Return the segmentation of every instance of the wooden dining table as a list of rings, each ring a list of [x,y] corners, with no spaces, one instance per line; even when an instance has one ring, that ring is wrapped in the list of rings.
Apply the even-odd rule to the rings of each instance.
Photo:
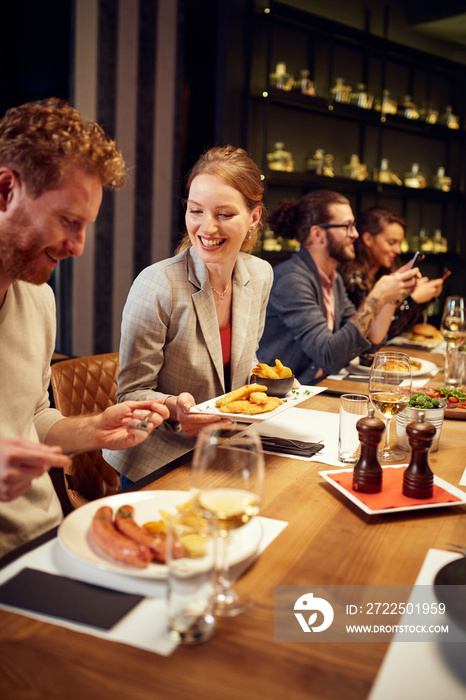
[[[281,585],[413,585],[429,548],[447,549],[450,543],[466,543],[466,505],[461,505],[379,515],[366,514],[318,475],[327,465],[267,453],[265,493],[260,515],[289,523],[242,576],[241,583],[253,593],[254,607],[237,617],[218,618],[214,636],[202,645],[180,645],[168,656],[162,656],[128,645],[107,641],[10,611],[0,610],[0,697],[4,700],[115,700],[232,699],[263,700],[364,700],[369,693],[388,648],[389,642],[290,643],[274,641],[274,587]],[[445,419],[438,451],[430,454],[430,465],[434,474],[457,486],[465,467],[466,421]],[[134,488],[146,490],[189,490],[191,453],[184,458],[137,483]],[[330,389],[305,401],[299,408],[335,413],[339,410],[338,392],[367,393],[367,381],[325,380],[321,383]],[[443,356],[429,351],[409,351],[411,355],[443,364]],[[431,382],[443,384],[442,370]]]

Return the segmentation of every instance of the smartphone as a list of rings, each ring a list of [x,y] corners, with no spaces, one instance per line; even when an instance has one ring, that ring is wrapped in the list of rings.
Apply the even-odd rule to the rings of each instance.
[[[409,265],[408,269],[412,269],[415,266],[417,262],[421,262],[424,258],[424,254],[419,251],[417,251],[414,255],[414,256]]]

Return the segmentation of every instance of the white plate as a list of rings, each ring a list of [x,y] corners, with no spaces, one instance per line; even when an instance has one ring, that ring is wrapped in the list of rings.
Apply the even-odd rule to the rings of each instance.
[[[113,508],[115,512],[118,507],[128,504],[135,508],[135,518],[139,525],[160,519],[159,508],[176,514],[176,506],[189,500],[191,493],[183,491],[161,491],[132,492],[113,495],[95,500],[75,510],[66,517],[58,529],[58,537],[61,544],[67,551],[79,559],[106,571],[147,579],[165,579],[168,568],[162,564],[152,563],[142,569],[118,562],[100,552],[92,542],[89,532],[92,519],[95,513],[100,507],[107,505]],[[229,545],[229,564],[233,565],[248,558],[258,549],[262,535],[262,527],[260,520],[253,518],[250,522],[232,533]]]
[[[421,363],[420,369],[412,372],[412,377],[416,377],[424,375],[432,372],[438,369],[437,365],[434,363],[426,360],[422,360],[419,358],[411,357],[410,359]],[[366,374],[370,373],[371,367],[364,366],[359,364],[359,357],[355,357],[350,363],[351,371],[362,372],[360,373]]]
[[[221,412],[215,405],[220,396],[204,402],[191,408],[190,411],[194,413],[203,413],[211,415],[217,415],[222,418],[233,418],[237,422],[245,422],[249,423],[256,422],[260,422],[272,417],[292,406],[294,406],[324,391],[325,387],[310,386],[302,385],[297,389],[293,389],[282,399],[283,403],[278,407],[270,412],[257,415],[253,415],[226,413]]]
[[[419,335],[416,340],[412,338],[413,334],[408,332],[405,332],[388,342],[388,345],[397,345],[401,342],[397,342],[397,338],[406,346],[411,346],[428,349],[432,350],[444,342],[443,337],[432,339],[422,339]]]
[[[347,469],[333,470],[318,472],[324,479],[366,513],[371,515],[380,514],[384,514],[442,507],[455,506],[466,504],[466,493],[438,477],[434,475],[434,484],[442,488],[449,493],[462,499],[459,501],[437,503],[415,504],[417,505],[380,509],[372,509],[359,499],[352,491],[346,488],[331,478],[331,475],[344,472],[353,472],[352,468]],[[406,465],[402,465],[394,468],[406,469]],[[383,466],[382,469],[387,468]]]

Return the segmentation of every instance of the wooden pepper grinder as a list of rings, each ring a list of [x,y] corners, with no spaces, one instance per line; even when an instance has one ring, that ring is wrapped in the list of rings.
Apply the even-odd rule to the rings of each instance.
[[[436,433],[436,429],[433,424],[425,421],[425,412],[419,412],[418,422],[412,422],[406,426],[406,430],[411,450],[411,457],[409,465],[405,471],[403,477],[403,484],[402,493],[406,496],[413,498],[430,498],[433,494],[433,488],[434,476],[430,468],[428,459],[429,451]]]
[[[367,417],[360,418],[356,425],[358,432],[361,445],[361,451],[360,458],[353,470],[353,481],[352,486],[353,490],[364,493],[377,493],[382,490],[383,472],[377,457],[377,449],[385,428],[383,421],[374,416],[374,408],[369,408]]]

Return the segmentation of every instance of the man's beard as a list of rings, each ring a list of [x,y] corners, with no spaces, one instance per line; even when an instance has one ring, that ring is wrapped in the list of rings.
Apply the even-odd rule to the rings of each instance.
[[[4,275],[16,280],[20,280],[39,285],[48,281],[53,271],[37,263],[43,252],[43,246],[40,233],[34,231],[30,217],[22,206],[5,221],[0,226],[0,269]]]
[[[329,229],[326,230],[327,240],[327,251],[328,255],[340,263],[344,263],[354,259],[355,257],[354,247],[350,247],[345,243],[336,243],[335,238]]]

